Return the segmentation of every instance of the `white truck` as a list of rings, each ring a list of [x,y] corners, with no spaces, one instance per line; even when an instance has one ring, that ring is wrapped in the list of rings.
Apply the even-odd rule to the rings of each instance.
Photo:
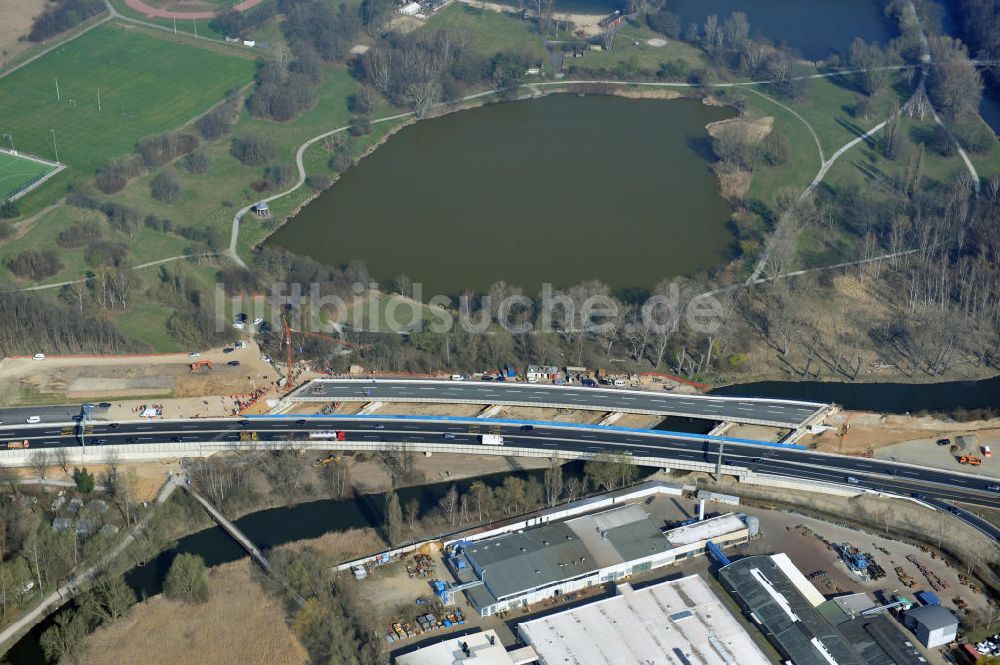
[[[487,445],[500,446],[504,443],[502,435],[488,434],[484,434],[480,436],[480,444]]]

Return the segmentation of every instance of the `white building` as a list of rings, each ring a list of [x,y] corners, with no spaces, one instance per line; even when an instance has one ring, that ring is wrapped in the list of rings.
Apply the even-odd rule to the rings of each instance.
[[[955,640],[957,635],[958,622],[955,616],[948,610],[938,605],[927,605],[908,610],[905,614],[905,623],[916,635],[919,641],[928,648],[933,648],[947,644]]]
[[[625,663],[659,663],[696,662],[705,665],[767,665],[771,662],[702,578],[693,575],[635,590],[626,584],[617,587],[620,595],[519,624],[518,629],[524,643],[533,647],[542,665],[603,665]]]
[[[494,630],[487,630],[429,645],[396,657],[395,661],[396,665],[524,665],[537,662],[537,655],[530,646],[508,652],[503,646]]]

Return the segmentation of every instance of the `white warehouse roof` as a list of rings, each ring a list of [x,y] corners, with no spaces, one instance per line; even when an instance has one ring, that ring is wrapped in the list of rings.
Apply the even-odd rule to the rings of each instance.
[[[573,663],[577,665],[620,665],[624,663],[674,663],[680,651],[688,661],[708,665],[770,665],[770,661],[758,647],[747,632],[698,575],[686,577],[635,590],[628,585],[621,585],[617,596],[519,624],[518,629],[524,641],[535,649],[542,665]]]
[[[703,541],[707,541],[717,537],[742,530],[747,528],[742,519],[735,514],[731,513],[719,517],[711,518],[685,526],[677,527],[666,532],[666,537],[669,543],[675,546],[683,546]]]
[[[536,656],[530,648],[507,652],[494,630],[488,630],[433,644],[396,657],[395,661],[396,665],[520,665],[536,662]]]

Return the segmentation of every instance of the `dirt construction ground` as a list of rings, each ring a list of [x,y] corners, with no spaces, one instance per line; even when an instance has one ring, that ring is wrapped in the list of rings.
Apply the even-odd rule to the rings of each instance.
[[[277,373],[271,365],[262,361],[258,347],[252,340],[246,340],[248,346],[225,354],[222,349],[209,350],[194,358],[182,353],[174,354],[130,356],[51,356],[42,361],[21,357],[0,359],[0,403],[11,405],[27,403],[54,403],[86,399],[108,399],[136,397],[185,397],[247,393],[260,388],[276,389]],[[191,363],[208,360],[214,364],[212,369],[204,367],[192,372]],[[227,366],[229,361],[240,361],[240,367]]]
[[[983,456],[979,447],[986,444],[995,450],[1000,446],[1000,419],[966,422],[956,422],[934,418],[847,411],[833,416],[826,422],[835,429],[813,438],[805,437],[800,442],[826,452],[853,454],[865,454],[870,448],[874,457],[959,471],[996,478],[1000,476],[1000,452],[988,458]],[[937,440],[947,438],[952,444],[958,435],[974,435],[977,449],[967,451],[983,457],[982,467],[962,466],[950,451],[950,445],[937,446]],[[842,440],[837,433],[845,423],[849,428]]]

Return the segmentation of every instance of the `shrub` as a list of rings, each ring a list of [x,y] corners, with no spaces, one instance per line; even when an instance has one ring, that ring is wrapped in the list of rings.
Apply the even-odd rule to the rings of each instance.
[[[196,149],[199,143],[197,137],[191,134],[171,133],[165,133],[141,139],[137,148],[147,167],[156,167],[167,163],[179,156],[190,153]]]
[[[106,5],[100,0],[62,0],[51,5],[41,14],[35,18],[28,36],[29,41],[38,42],[65,31],[79,24],[85,20],[104,11]]]
[[[210,167],[210,159],[208,155],[205,151],[197,151],[190,154],[185,161],[185,167],[188,172],[195,174],[202,174],[207,173]]]
[[[127,264],[130,255],[128,246],[123,243],[99,240],[90,244],[85,251],[85,260],[88,265],[93,268],[110,267],[120,267]]]
[[[259,134],[248,134],[234,139],[231,150],[231,155],[246,166],[257,167],[263,166],[275,157],[276,151],[270,139]]]
[[[59,233],[56,240],[57,244],[61,247],[66,248],[74,248],[81,247],[92,241],[101,235],[100,225],[96,222],[92,220],[86,220],[72,224]]]
[[[159,173],[154,176],[150,183],[151,191],[151,195],[158,201],[168,204],[172,204],[177,202],[181,195],[181,183],[179,178],[175,172],[171,170],[167,170]]]
[[[129,181],[143,174],[145,165],[141,155],[133,154],[110,163],[101,168],[95,177],[95,185],[106,194],[115,194],[125,188]]]
[[[6,265],[11,272],[18,276],[38,280],[50,277],[58,273],[64,265],[57,251],[49,249],[40,251],[32,250],[26,250],[6,260]]]

